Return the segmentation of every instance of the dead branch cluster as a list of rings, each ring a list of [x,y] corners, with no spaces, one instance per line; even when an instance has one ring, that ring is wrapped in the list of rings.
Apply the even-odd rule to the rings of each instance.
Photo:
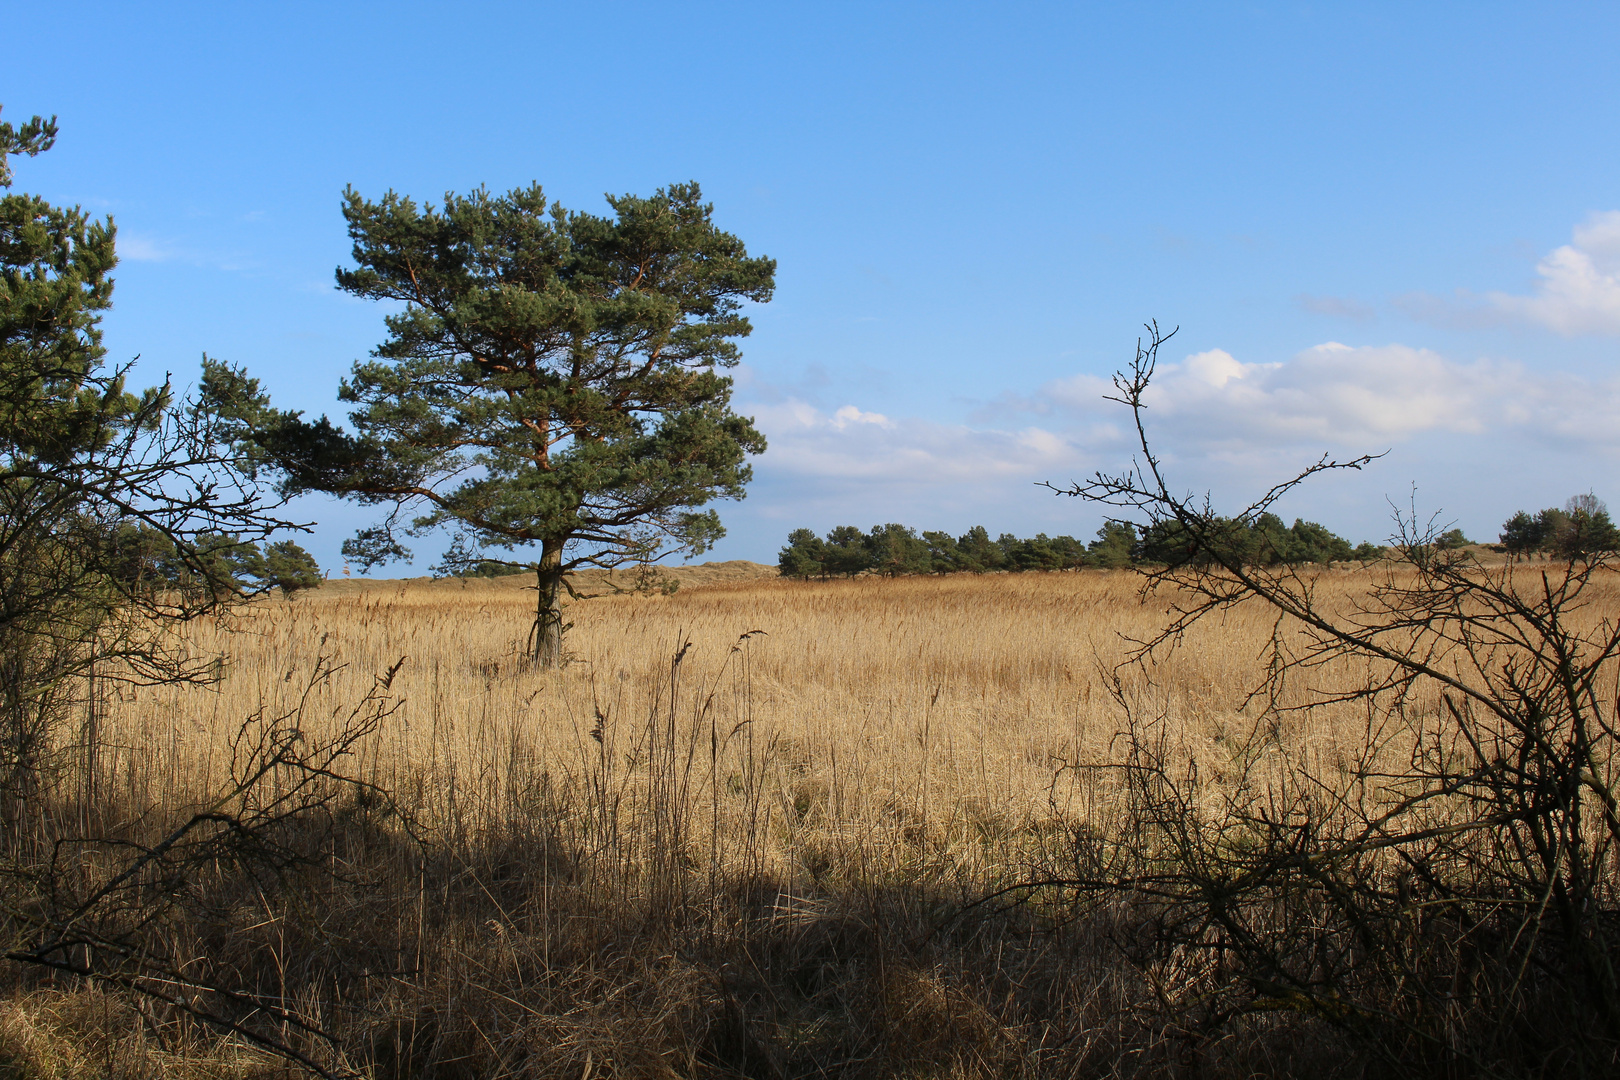
[[[1593,609],[1593,596],[1612,582],[1613,560],[1600,552],[1556,564],[1488,566],[1434,544],[1435,527],[1398,512],[1395,545],[1404,555],[1356,603],[1331,603],[1318,592],[1319,574],[1244,563],[1228,547],[1229,523],[1258,516],[1298,484],[1329,470],[1363,468],[1372,458],[1322,459],[1230,519],[1169,487],[1147,436],[1145,399],[1164,334],[1152,325],[1132,368],[1116,376],[1117,398],[1134,413],[1140,454],[1132,468],[1063,490],[1186,537],[1187,559],[1146,573],[1143,595],[1171,603],[1164,629],[1136,643],[1130,662],[1141,666],[1175,648],[1197,626],[1249,606],[1269,612],[1273,627],[1251,704],[1252,728],[1214,753],[1171,739],[1163,717],[1134,706],[1116,679],[1116,693],[1129,718],[1112,761],[1086,764],[1113,775],[1119,799],[1111,837],[1074,844],[1066,868],[1036,875],[1029,897],[1057,894],[1083,906],[1132,900],[1141,918],[1122,946],[1155,983],[1166,1011],[1204,1040],[1278,1012],[1304,1015],[1357,1037],[1393,1074],[1505,1076],[1612,1072],[1620,1058],[1620,906],[1616,662],[1620,624]],[[1366,713],[1361,737],[1318,752],[1293,734],[1313,709],[1353,702]],[[1329,664],[1356,664],[1366,675],[1355,687],[1316,687],[1312,677]]]

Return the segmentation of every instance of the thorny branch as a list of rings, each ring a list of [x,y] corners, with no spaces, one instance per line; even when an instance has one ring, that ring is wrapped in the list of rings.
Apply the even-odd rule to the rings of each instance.
[[[286,1038],[289,1031],[326,1046],[326,1055],[342,1062],[342,1048],[334,1037],[279,996],[230,986],[230,970],[174,947],[190,914],[215,909],[220,870],[231,880],[285,879],[303,873],[342,874],[329,857],[310,847],[311,831],[327,827],[344,799],[362,795],[400,820],[407,834],[420,843],[421,832],[384,791],[345,770],[345,762],[400,706],[388,693],[404,658],[378,677],[366,696],[340,716],[332,734],[312,737],[303,727],[316,690],[327,684],[337,669],[322,657],[291,708],[275,714],[263,709],[245,720],[234,737],[229,778],[223,789],[152,844],[121,836],[58,839],[49,860],[35,867],[16,852],[0,869],[0,883],[9,880],[0,913],[30,940],[3,953],[10,960],[122,988],[162,1003],[213,1028],[244,1039],[321,1077],[359,1076],[347,1067],[322,1065],[305,1046]]]
[[[1283,1009],[1368,1037],[1398,1075],[1464,1067],[1480,1075],[1512,1075],[1574,1064],[1603,1071],[1620,1055],[1620,813],[1616,798],[1619,623],[1594,605],[1613,596],[1613,555],[1597,553],[1538,567],[1512,556],[1498,566],[1436,546],[1436,523],[1397,511],[1393,559],[1366,573],[1359,588],[1324,588],[1339,572],[1253,563],[1234,538],[1297,487],[1324,472],[1363,469],[1379,454],[1341,460],[1325,455],[1230,517],[1171,487],[1148,435],[1149,390],[1159,350],[1172,336],[1150,323],[1130,367],[1114,376],[1115,400],[1132,410],[1139,452],[1127,470],[1052,490],[1123,511],[1141,529],[1171,530],[1186,551],[1173,565],[1144,567],[1142,594],[1171,601],[1164,628],[1133,645],[1111,688],[1126,719],[1115,760],[1072,766],[1115,777],[1116,803],[1074,835],[1057,862],[981,902],[1022,899],[1076,916],[1127,902],[1147,921],[1121,945],[1193,1029],[1211,1034],[1241,1015]],[[1127,668],[1152,684],[1154,666],[1209,617],[1249,606],[1267,610],[1274,625],[1257,686],[1240,708],[1256,707],[1253,730],[1214,754],[1173,729],[1166,706],[1151,720],[1125,678]],[[1365,709],[1360,746],[1340,742],[1337,760],[1313,752],[1302,731],[1327,707]],[[1358,666],[1366,679],[1351,688],[1293,685],[1334,661]]]

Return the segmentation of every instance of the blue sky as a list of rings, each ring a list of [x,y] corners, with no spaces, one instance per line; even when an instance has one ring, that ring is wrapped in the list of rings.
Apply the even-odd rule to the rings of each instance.
[[[338,414],[337,380],[383,338],[382,310],[336,293],[332,273],[349,255],[337,198],[345,185],[417,196],[539,183],[568,206],[601,212],[603,195],[699,179],[721,225],[780,263],[776,301],[755,311],[735,401],[770,437],[747,501],[719,506],[731,533],[712,557],[772,560],[790,528],[900,521],[920,528],[1092,534],[1101,515],[1034,487],[1120,466],[1129,456],[1117,408],[1099,402],[1103,379],[1130,357],[1143,320],[1179,325],[1152,415],[1173,478],[1231,508],[1321,453],[1391,452],[1366,472],[1309,486],[1282,507],[1358,540],[1388,536],[1390,499],[1489,539],[1512,510],[1552,505],[1585,490],[1620,499],[1620,9],[1611,5],[1358,4],[516,4],[45,5],[4,2],[9,48],[0,75],[5,119],[57,113],[63,134],[51,154],[16,163],[17,188],[115,216],[123,259],[105,340],[114,359],[139,355],[143,375],[193,380],[202,352],[248,366],[285,406]],[[303,543],[331,568],[341,539],[373,516],[364,509],[308,499],[298,509],[322,524]]]

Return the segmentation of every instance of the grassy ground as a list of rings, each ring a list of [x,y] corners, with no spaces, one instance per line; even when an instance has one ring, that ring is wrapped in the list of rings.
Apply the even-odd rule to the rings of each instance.
[[[226,656],[225,680],[213,688],[112,688],[95,733],[93,803],[79,810],[97,829],[152,836],[227,789],[243,758],[231,739],[253,715],[289,715],[312,744],[334,735],[384,672],[392,710],[341,766],[394,801],[350,793],[285,834],[309,864],[272,880],[247,879],[224,864],[198,870],[192,914],[165,929],[172,955],[196,955],[260,992],[295,1002],[342,1046],[282,1030],[324,1065],[383,1077],[614,1076],[1128,1076],[1361,1075],[1331,1027],[1283,1014],[1213,1035],[1181,1028],[1160,1009],[1159,976],[1121,960],[1129,913],[1098,910],[1069,923],[1021,907],[962,910],[974,897],[1061,865],[1076,837],[1113,819],[1120,791],[1086,765],[1112,759],[1128,702],[1163,719],[1176,740],[1214,761],[1259,715],[1246,697],[1275,621],[1258,608],[1204,624],[1163,662],[1114,674],[1131,645],[1164,624],[1168,599],[1138,596],[1139,579],[1123,571],[787,583],[734,564],[669,594],[602,595],[569,609],[571,664],[536,672],[522,660],[532,598],[519,578],[463,583],[344,583],[188,630],[196,650]],[[279,1075],[280,1064],[173,1015],[66,979],[19,979],[0,1015],[0,1076]],[[1351,704],[1315,709],[1284,734],[1281,767],[1331,767],[1365,731],[1365,712]],[[1317,582],[1326,604],[1349,605],[1365,591],[1368,571],[1325,571]],[[1288,693],[1351,686],[1364,672],[1329,666]]]

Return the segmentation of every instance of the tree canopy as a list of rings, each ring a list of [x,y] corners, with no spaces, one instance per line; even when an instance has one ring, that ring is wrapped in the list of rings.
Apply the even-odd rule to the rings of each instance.
[[[783,576],[806,578],[878,573],[890,576],[927,573],[1072,570],[1083,568],[1114,569],[1146,564],[1175,567],[1205,556],[1174,521],[1158,522],[1141,533],[1129,522],[1106,520],[1088,545],[1069,536],[1021,538],[1006,532],[993,539],[983,526],[976,526],[958,538],[937,530],[920,533],[897,523],[875,526],[866,534],[854,526],[838,526],[821,538],[808,528],[794,530],[779,554],[778,567]],[[1367,543],[1354,547],[1319,524],[1296,519],[1290,528],[1272,513],[1261,514],[1252,523],[1220,518],[1221,534],[1237,561],[1252,565],[1323,563],[1355,559],[1370,561],[1382,557],[1383,549]]]
[[[1249,518],[1210,517],[1204,524],[1211,534],[1196,544],[1184,524],[1172,519],[1155,522],[1145,530],[1136,552],[1139,561],[1172,567],[1212,558],[1212,547],[1224,544],[1231,558],[1239,564],[1257,566],[1320,564],[1357,559],[1368,562],[1382,556],[1382,549],[1367,542],[1355,547],[1319,523],[1297,519],[1289,527],[1274,513],[1266,511]]]
[[[700,554],[724,533],[715,511],[698,509],[717,498],[741,499],[752,472],[745,459],[766,447],[762,434],[730,409],[731,380],[719,372],[739,360],[737,340],[751,332],[743,303],[769,301],[774,285],[774,260],[749,256],[741,240],[718,229],[696,183],[660,188],[651,197],[609,196],[611,218],[570,211],[548,201],[538,185],[496,196],[482,189],[425,208],[390,191],[375,203],[346,190],[343,204],[356,266],[337,271],[338,287],[356,296],[404,305],[386,318],[388,338],[340,384],[354,432],[273,409],[257,382],[241,371],[215,364],[207,374],[208,392],[237,421],[236,436],[289,492],[318,490],[392,508],[386,518],[345,544],[344,553],[366,568],[409,554],[402,538],[448,526],[454,536],[446,568],[504,562],[536,570],[539,587],[534,653],[540,663],[555,663],[561,657],[563,574],[582,565],[615,566],[675,551]]]
[[[1523,510],[1517,512],[1504,523],[1499,538],[1500,546],[1512,555],[1526,556],[1538,553],[1548,556],[1572,559],[1596,553],[1620,550],[1620,530],[1614,525],[1605,504],[1592,493],[1570,497],[1562,508],[1546,508],[1533,515]]]

